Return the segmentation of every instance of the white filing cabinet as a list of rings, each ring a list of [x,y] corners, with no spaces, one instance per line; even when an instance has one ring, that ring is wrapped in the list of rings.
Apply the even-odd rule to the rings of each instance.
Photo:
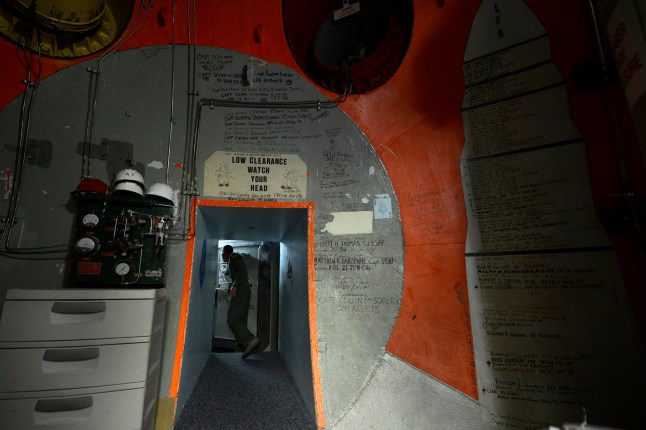
[[[165,289],[82,289],[75,288],[50,290],[8,290],[0,317],[0,430],[46,429],[51,430],[117,430],[153,429],[158,393],[165,310]]]

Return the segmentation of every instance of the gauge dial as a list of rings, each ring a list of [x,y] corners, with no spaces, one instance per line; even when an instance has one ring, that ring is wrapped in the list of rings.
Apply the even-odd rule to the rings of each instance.
[[[85,255],[93,253],[99,250],[99,243],[96,238],[89,236],[83,236],[76,241],[75,246],[76,251],[81,254]]]
[[[131,263],[130,263],[126,261],[120,261],[115,264],[114,269],[115,274],[119,276],[125,276],[129,274],[131,272],[132,268]]]
[[[97,226],[99,222],[99,218],[96,214],[90,213],[83,216],[82,221],[83,226],[88,227],[93,227]]]

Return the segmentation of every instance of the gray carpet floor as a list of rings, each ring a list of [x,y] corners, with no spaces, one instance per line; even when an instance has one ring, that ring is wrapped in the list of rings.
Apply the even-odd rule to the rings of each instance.
[[[291,376],[287,370],[278,352],[264,352],[251,355],[245,360],[240,359],[240,353],[215,353],[211,355],[185,407],[174,428],[176,430],[210,429],[235,430],[316,430],[314,418],[309,414]]]

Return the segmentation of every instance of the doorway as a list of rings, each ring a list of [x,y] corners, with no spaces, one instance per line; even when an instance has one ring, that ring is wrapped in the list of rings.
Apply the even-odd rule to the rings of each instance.
[[[275,274],[276,293],[269,299],[274,301],[275,323],[271,330],[275,332],[274,347],[294,381],[302,399],[320,429],[323,425],[323,418],[317,344],[309,340],[316,337],[315,294],[313,282],[314,204],[306,202],[249,202],[206,200],[195,200],[193,208],[192,236],[187,247],[186,274],[175,364],[171,394],[176,396],[176,418],[180,414],[211,354],[215,302],[219,267],[217,254],[225,240],[275,244],[275,255],[272,259],[272,270]],[[266,349],[272,345],[270,333]]]

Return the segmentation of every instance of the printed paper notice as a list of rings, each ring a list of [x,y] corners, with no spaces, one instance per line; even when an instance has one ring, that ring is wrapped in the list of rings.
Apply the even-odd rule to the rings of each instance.
[[[306,193],[307,167],[297,154],[268,154],[246,153],[217,151],[205,161],[204,194],[208,196],[241,199],[270,200],[294,200],[305,199]]]

